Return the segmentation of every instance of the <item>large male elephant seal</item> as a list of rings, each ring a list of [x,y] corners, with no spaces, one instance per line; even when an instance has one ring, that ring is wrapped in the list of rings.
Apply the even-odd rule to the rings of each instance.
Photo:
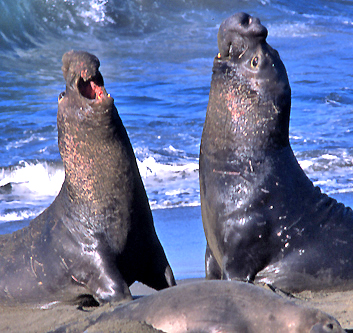
[[[289,124],[291,100],[291,92],[285,68],[277,52],[266,43],[267,30],[258,19],[240,12],[225,20],[219,28],[218,39],[219,54],[215,57],[208,107],[202,137],[200,153],[200,187],[203,224],[207,240],[206,259],[206,278],[235,279],[247,281],[259,280],[290,292],[308,289],[353,288],[353,211],[321,192],[319,188],[314,187],[297,162],[289,143]]]
[[[156,233],[148,201],[128,136],[111,98],[106,92],[102,76],[98,69],[100,64],[98,59],[89,53],[71,51],[63,55],[63,72],[66,83],[66,92],[59,95],[58,118],[57,116],[59,149],[65,168],[65,179],[60,192],[53,203],[24,229],[0,237],[0,301],[36,302],[85,299],[85,295],[92,295],[97,301],[132,299],[128,286],[137,280],[158,290],[175,284],[174,277]]]
[[[76,331],[94,332],[107,331],[108,326],[111,331],[119,331],[119,320],[131,320],[137,322],[144,322],[164,332],[173,333],[196,332],[248,333],[267,332],[298,332],[305,333],[344,332],[339,323],[332,317],[318,310],[301,306],[281,297],[270,291],[244,282],[226,281],[204,281],[182,285],[164,290],[149,296],[144,297],[129,303],[118,306],[113,310],[102,314],[96,318],[90,317],[83,323],[79,322],[59,328],[55,332]]]

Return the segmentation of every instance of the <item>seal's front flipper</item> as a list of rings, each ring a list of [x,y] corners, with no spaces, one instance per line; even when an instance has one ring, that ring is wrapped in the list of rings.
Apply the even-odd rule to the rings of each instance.
[[[165,274],[165,278],[169,288],[170,287],[177,285],[176,284],[175,280],[171,267],[169,265],[166,267]]]
[[[153,265],[151,264],[148,270],[141,279],[137,280],[154,289],[160,290],[177,285],[176,284],[175,279],[171,268],[167,262],[162,266],[158,260]]]
[[[213,254],[207,243],[205,257],[205,265],[206,279],[211,280],[218,279],[222,279],[222,272],[220,267],[213,255]]]

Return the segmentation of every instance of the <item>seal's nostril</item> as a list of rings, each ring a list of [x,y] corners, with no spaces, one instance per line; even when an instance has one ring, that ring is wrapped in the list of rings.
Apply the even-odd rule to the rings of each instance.
[[[327,328],[330,330],[333,330],[334,326],[332,323],[328,323],[330,324],[327,324]]]

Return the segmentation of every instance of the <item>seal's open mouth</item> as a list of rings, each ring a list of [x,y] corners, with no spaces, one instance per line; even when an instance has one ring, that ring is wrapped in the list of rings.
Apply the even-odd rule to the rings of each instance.
[[[78,89],[81,95],[86,98],[88,99],[95,100],[93,99],[99,100],[107,96],[103,83],[103,79],[100,74],[96,76],[85,81],[81,76],[78,83]]]

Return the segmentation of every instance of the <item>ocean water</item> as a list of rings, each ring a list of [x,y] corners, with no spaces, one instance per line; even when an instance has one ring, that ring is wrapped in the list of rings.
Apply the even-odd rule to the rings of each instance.
[[[57,145],[56,111],[58,94],[66,88],[61,71],[61,56],[69,49],[79,49],[89,51],[99,57],[106,88],[114,99],[133,146],[155,219],[157,230],[177,278],[203,276],[203,255],[205,243],[201,224],[198,173],[198,157],[201,134],[207,106],[213,59],[217,52],[217,33],[220,23],[235,12],[244,11],[259,18],[269,31],[268,43],[278,50],[287,69],[292,91],[292,107],[290,133],[292,147],[301,165],[313,182],[325,192],[353,207],[353,1],[338,0],[332,1],[315,0],[309,3],[304,1],[241,0],[237,1],[185,0],[0,0],[0,233],[8,233],[26,225],[52,202],[60,189],[64,176],[64,172]]]

